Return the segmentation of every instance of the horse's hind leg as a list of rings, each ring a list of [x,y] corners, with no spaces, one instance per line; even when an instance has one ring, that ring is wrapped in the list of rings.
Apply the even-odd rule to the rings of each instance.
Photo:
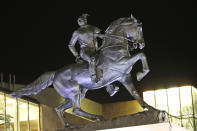
[[[87,90],[82,88],[82,90],[78,92],[75,96],[74,95],[72,99],[73,109],[73,114],[88,118],[88,119],[95,120],[99,120],[103,119],[102,116],[100,116],[88,113],[82,110],[80,106],[81,101],[85,96],[85,94]]]
[[[76,95],[75,97],[74,95],[73,102],[73,114],[80,116],[85,117],[92,120],[101,120],[104,118],[102,116],[91,114],[86,112],[81,109],[80,104],[81,98],[80,100],[80,95]]]
[[[154,109],[156,109],[146,103],[141,97],[137,91],[134,86],[130,75],[127,75],[121,78],[123,79],[119,80],[119,82],[123,84],[123,85],[134,98],[138,101],[141,106],[141,107],[146,108],[150,110]]]
[[[56,112],[57,112],[58,116],[59,117],[61,121],[64,126],[65,127],[69,126],[68,122],[66,122],[66,119],[64,117],[64,111],[67,109],[72,107],[72,101],[68,99],[64,99],[66,100],[61,104],[55,108]]]

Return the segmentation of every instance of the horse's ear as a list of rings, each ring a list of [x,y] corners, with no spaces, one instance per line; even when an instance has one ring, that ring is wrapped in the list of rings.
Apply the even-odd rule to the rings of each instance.
[[[134,22],[138,22],[138,20],[134,17],[132,13],[131,13],[130,17],[132,21],[133,20]]]
[[[131,12],[130,18],[134,18],[133,14]]]

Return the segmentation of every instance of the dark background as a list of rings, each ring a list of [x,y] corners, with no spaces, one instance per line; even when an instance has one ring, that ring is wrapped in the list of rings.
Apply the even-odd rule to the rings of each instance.
[[[137,89],[140,91],[148,89],[163,88],[167,88],[171,86],[190,85],[196,85],[197,72],[196,49],[196,33],[195,24],[196,13],[194,3],[187,1],[182,2],[159,1],[155,2],[147,1],[117,1],[95,1],[89,2],[85,1],[61,2],[51,2],[47,1],[39,2],[31,1],[33,2],[11,2],[5,5],[5,18],[1,19],[6,23],[2,25],[5,29],[3,37],[1,40],[0,49],[0,72],[3,72],[5,81],[7,81],[8,75],[10,73],[16,75],[16,83],[27,84],[35,79],[44,72],[52,70],[56,70],[68,64],[74,63],[74,58],[67,46],[74,30],[78,29],[77,18],[83,13],[87,13],[91,15],[88,18],[88,23],[96,26],[103,30],[107,28],[112,21],[122,17],[129,17],[131,13],[143,23],[143,30],[146,46],[143,51],[144,51],[147,57],[151,71],[142,82],[136,82],[136,78],[134,76],[134,81]],[[125,89],[121,87],[120,92],[110,98],[104,89],[88,92],[87,97],[102,103],[132,99],[132,98]],[[133,76],[136,70],[137,71],[141,70],[141,64],[138,62],[134,68]]]

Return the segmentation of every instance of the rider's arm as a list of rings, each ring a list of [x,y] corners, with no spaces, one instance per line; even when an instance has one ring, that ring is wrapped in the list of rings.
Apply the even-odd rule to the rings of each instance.
[[[96,27],[95,30],[95,36],[100,38],[103,39],[105,37],[103,36],[105,35],[101,34],[101,30],[100,29]]]
[[[79,55],[77,51],[76,50],[75,45],[78,39],[77,31],[76,30],[73,34],[68,46],[70,50],[75,57],[78,57]]]
[[[94,35],[95,43],[94,41],[95,45],[97,51],[98,49],[98,42],[96,38],[98,37],[102,39],[103,39],[103,36],[105,36],[100,33],[101,31],[99,28],[95,27]]]

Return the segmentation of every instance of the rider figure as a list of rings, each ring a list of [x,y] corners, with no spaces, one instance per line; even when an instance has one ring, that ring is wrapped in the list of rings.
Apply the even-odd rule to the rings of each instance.
[[[80,59],[81,58],[85,61],[87,61],[89,65],[89,71],[91,75],[91,78],[94,83],[97,82],[98,82],[95,60],[95,55],[98,48],[97,36],[98,37],[102,39],[103,39],[103,35],[99,33],[102,31],[98,28],[94,26],[87,24],[87,18],[88,14],[81,14],[83,15],[79,17],[77,21],[78,21],[78,25],[81,26],[76,30],[75,30],[70,41],[69,45],[68,45],[70,50],[72,53],[76,58],[75,62],[79,63],[81,62]],[[112,96],[119,90],[119,87],[111,85],[108,85],[106,88],[107,92]],[[75,45],[78,42],[80,45],[80,56],[76,50]]]
[[[78,24],[80,27],[75,31],[74,32],[70,41],[69,46],[70,51],[71,51],[76,58],[76,62],[79,63],[80,63],[80,58],[84,59],[83,60],[88,62],[89,66],[89,71],[91,75],[92,81],[94,82],[98,82],[97,76],[96,73],[95,56],[95,54],[98,48],[98,43],[96,38],[102,36],[98,34],[102,31],[98,28],[94,26],[87,24],[87,18],[88,14],[81,14],[83,15],[78,18]],[[78,53],[75,48],[75,45],[77,41],[80,45],[80,56]]]

